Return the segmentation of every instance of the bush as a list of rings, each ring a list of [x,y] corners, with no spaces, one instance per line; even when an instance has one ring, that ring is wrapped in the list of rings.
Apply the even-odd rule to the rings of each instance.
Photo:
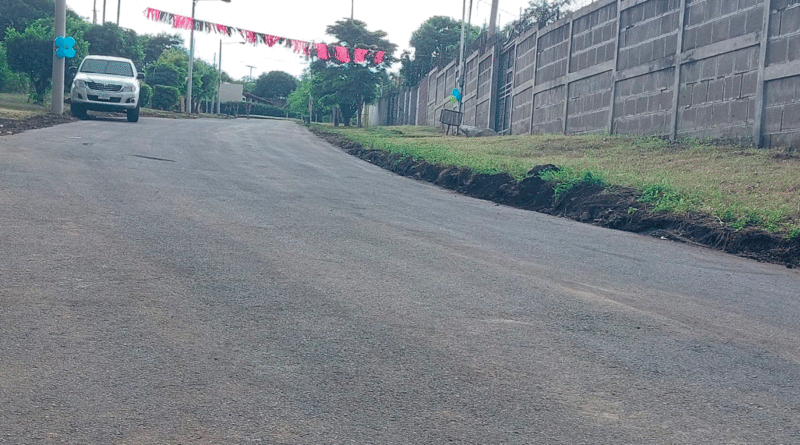
[[[153,86],[153,92],[151,101],[152,103],[152,107],[156,109],[167,110],[167,111],[171,110],[177,106],[180,98],[180,93],[178,88],[160,85]]]
[[[149,84],[141,84],[139,100],[140,102],[140,106],[145,107],[151,107],[151,101],[153,97],[153,89]]]

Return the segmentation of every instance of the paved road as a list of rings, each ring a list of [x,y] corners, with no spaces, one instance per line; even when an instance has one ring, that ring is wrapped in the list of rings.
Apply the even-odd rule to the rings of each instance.
[[[468,198],[383,171],[316,139],[299,125],[281,121],[165,120],[143,118],[138,125],[118,120],[91,120],[0,138],[0,443],[165,444],[441,444],[665,444],[800,443],[800,276],[798,272],[690,246],[595,227]]]

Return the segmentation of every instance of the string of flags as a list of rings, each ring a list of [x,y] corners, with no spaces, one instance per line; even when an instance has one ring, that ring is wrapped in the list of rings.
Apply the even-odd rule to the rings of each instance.
[[[315,57],[329,63],[346,65],[352,63],[373,67],[383,64],[385,56],[385,51],[378,50],[346,47],[341,45],[311,42],[272,35],[204,21],[163,11],[153,8],[147,8],[144,13],[147,19],[168,24],[177,29],[184,29],[210,33],[223,34],[230,36],[238,34],[249,43],[254,45],[263,44],[272,47],[276,45],[283,46],[290,49],[294,52],[309,57]]]

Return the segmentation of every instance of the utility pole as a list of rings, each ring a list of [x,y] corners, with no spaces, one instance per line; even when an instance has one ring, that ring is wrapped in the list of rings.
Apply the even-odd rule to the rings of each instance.
[[[93,5],[93,25],[96,25],[97,23],[97,0],[94,0]]]
[[[187,91],[185,107],[186,107],[186,113],[191,114],[193,113],[192,100],[193,78],[194,48],[194,25],[196,5],[197,0],[192,0],[192,5],[191,18],[192,18],[190,34],[190,45],[187,80]]]
[[[53,48],[52,90],[51,99],[51,113],[59,115],[63,114],[64,108],[64,91],[65,69],[65,58],[57,57],[55,53],[56,49],[54,43]],[[55,0],[54,41],[58,36],[65,37],[66,31],[66,0]]]
[[[121,4],[121,0],[118,0],[117,18],[117,19],[116,23],[118,27],[120,23],[120,14]]]
[[[250,68],[249,81],[251,84],[253,80],[252,73],[253,69],[257,67],[250,65],[246,65],[246,67]]]
[[[463,99],[464,92],[466,62],[465,59],[466,54],[465,41],[465,28],[463,23],[464,17],[462,12],[462,24],[461,45],[459,77],[458,87]],[[471,19],[473,3],[473,0],[470,0],[469,5],[469,18],[466,26],[471,30]],[[462,113],[463,102],[459,99],[458,108],[459,113]],[[466,0],[464,0],[464,5],[466,8]]]
[[[354,0],[351,0],[351,20],[354,20]]]
[[[217,106],[217,113],[221,115],[221,97],[222,75],[221,63],[222,61],[222,39],[220,39],[219,50],[218,73]]]
[[[103,0],[103,10],[102,21],[102,25],[104,25],[106,21],[106,8],[107,0]]]
[[[498,9],[499,0],[492,0],[489,27],[488,31],[490,35],[495,34],[496,30],[497,19]]]

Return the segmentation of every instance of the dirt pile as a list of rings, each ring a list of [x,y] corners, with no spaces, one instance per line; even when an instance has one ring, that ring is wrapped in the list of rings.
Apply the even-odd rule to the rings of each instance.
[[[718,219],[698,214],[676,215],[652,211],[648,205],[638,200],[640,195],[636,190],[617,188],[610,191],[600,186],[580,184],[555,199],[555,189],[539,177],[541,171],[558,168],[552,165],[537,166],[530,171],[525,179],[518,181],[507,174],[476,174],[466,169],[439,166],[393,155],[379,150],[367,149],[353,142],[329,133],[317,132],[319,136],[353,155],[398,174],[427,182],[474,197],[514,207],[567,218],[609,228],[637,233],[698,245],[765,262],[783,264],[790,268],[800,266],[800,239],[789,240],[777,235],[754,229],[734,230],[723,225]]]
[[[5,136],[20,133],[27,130],[43,128],[63,123],[71,122],[75,120],[72,116],[67,115],[43,114],[24,119],[17,120],[5,119],[0,119],[0,136]]]

